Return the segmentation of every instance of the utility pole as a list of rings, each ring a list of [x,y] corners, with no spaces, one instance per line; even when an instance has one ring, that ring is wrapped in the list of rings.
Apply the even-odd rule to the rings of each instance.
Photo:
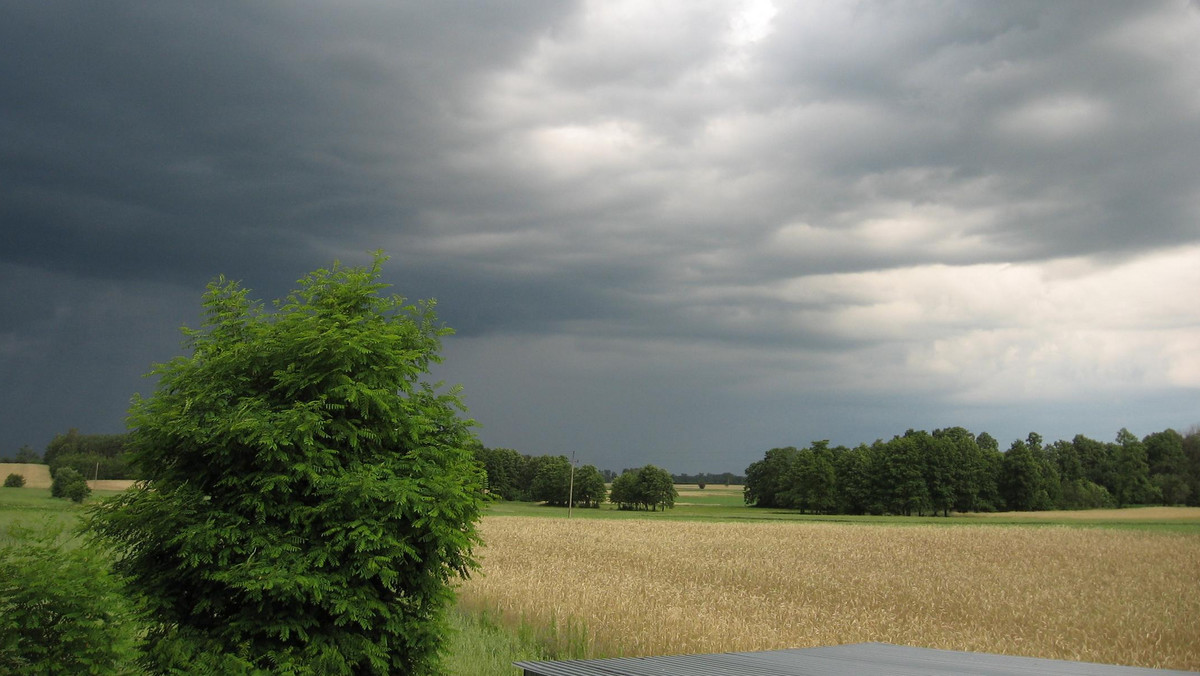
[[[573,481],[575,462],[575,452],[573,451],[571,456],[570,467],[569,493],[568,506],[568,519],[572,518],[571,517],[573,505]]]

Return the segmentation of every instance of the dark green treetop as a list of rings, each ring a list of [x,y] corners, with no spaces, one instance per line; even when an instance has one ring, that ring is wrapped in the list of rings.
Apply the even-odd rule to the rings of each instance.
[[[134,401],[130,416],[132,457],[146,482],[90,510],[89,528],[115,550],[115,566],[154,623],[146,638],[148,667],[159,673],[182,669],[228,673],[435,674],[446,633],[444,610],[453,597],[452,582],[476,566],[472,553],[482,496],[482,476],[468,449],[475,443],[455,389],[445,394],[423,380],[448,330],[438,325],[431,302],[408,306],[401,297],[381,295],[380,267],[385,258],[377,254],[372,266],[320,269],[299,282],[299,288],[268,312],[236,284],[221,278],[208,286],[203,328],[184,331],[190,354],[154,368],[160,380],[154,396]]]

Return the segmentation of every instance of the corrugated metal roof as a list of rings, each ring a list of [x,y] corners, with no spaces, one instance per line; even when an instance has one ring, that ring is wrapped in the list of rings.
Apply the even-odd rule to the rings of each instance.
[[[1119,666],[1091,663],[942,650],[877,643],[861,643],[815,648],[733,653],[591,660],[522,662],[513,663],[528,676],[951,676],[1020,676],[1037,674],[1048,676],[1162,676],[1200,673]]]

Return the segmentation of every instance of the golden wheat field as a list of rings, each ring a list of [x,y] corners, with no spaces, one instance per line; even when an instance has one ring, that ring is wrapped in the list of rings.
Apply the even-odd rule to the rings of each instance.
[[[1190,670],[1200,669],[1200,539],[1194,535],[1064,527],[962,526],[887,526],[808,523],[694,523],[623,520],[486,517],[481,526],[487,545],[481,552],[483,568],[459,590],[462,606],[553,631],[558,642],[583,644],[586,657],[756,650],[874,641],[917,646]]]

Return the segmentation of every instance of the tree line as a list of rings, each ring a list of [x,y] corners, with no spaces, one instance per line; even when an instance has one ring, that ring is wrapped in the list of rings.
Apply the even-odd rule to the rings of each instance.
[[[87,479],[139,479],[127,448],[130,434],[82,434],[73,427],[64,434],[59,434],[54,437],[41,455],[27,445],[21,447],[14,456],[0,456],[0,462],[47,464],[52,475],[56,475],[60,468],[69,467]]]
[[[695,474],[673,474],[672,477],[675,483],[680,484],[696,484],[703,488],[708,485],[743,485],[746,477],[729,472],[721,473],[711,473],[703,472]]]
[[[1139,438],[1122,428],[1113,442],[1101,442],[1081,435],[1047,444],[1037,432],[1015,441],[1002,453],[996,440],[985,432],[976,436],[961,426],[928,432],[911,430],[886,441],[849,448],[818,441],[805,448],[774,448],[747,468],[744,492],[746,504],[757,507],[794,509],[816,513],[925,515],[951,512],[1016,511],[1118,507],[1139,504],[1200,504],[1200,427],[1183,435],[1171,428]]]
[[[508,501],[541,502],[552,505],[598,508],[606,499],[622,509],[665,509],[673,506],[677,495],[671,473],[651,465],[634,469],[626,469],[619,475],[609,470],[600,470],[590,464],[575,468],[572,477],[572,462],[564,455],[529,456],[512,449],[477,446],[474,451],[476,461],[485,473],[487,492],[495,498]],[[612,482],[612,493],[608,492],[606,482]]]

